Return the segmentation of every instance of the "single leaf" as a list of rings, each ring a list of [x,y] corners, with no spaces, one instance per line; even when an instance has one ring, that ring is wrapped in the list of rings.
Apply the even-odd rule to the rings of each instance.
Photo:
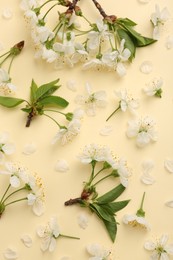
[[[45,97],[39,101],[39,105],[40,104],[44,106],[56,106],[64,108],[68,106],[69,102],[62,98],[58,96],[47,96]]]
[[[111,222],[107,221],[108,220],[103,220],[103,224],[104,223],[107,230],[112,241],[113,242],[114,242],[116,237],[117,231],[117,224],[115,219],[113,218],[115,217],[112,217]]]
[[[110,215],[108,211],[105,210],[102,206],[95,203],[92,203],[92,209],[94,209],[94,210],[101,219],[104,219],[111,222],[112,220],[112,214]]]
[[[36,94],[36,100],[39,101],[41,100],[39,99],[46,97],[44,96],[48,96],[52,94],[61,86],[57,85],[54,84],[58,83],[59,79],[56,80],[51,82],[50,82],[46,84],[42,85],[37,89]]]
[[[135,57],[136,47],[134,44],[134,43],[126,31],[122,29],[118,29],[117,31],[118,35],[121,40],[124,39],[125,39],[125,48],[128,48],[130,50],[131,54],[130,58],[129,59],[131,62],[134,57]]]
[[[31,106],[30,108],[22,108],[21,110],[27,113],[30,113],[32,110]]]
[[[38,87],[34,80],[32,79],[30,90],[30,100],[32,104],[36,101],[36,92],[38,88]]]
[[[120,196],[125,189],[125,187],[121,184],[120,184],[108,192],[104,194],[104,195],[98,198],[97,200],[99,204],[103,204],[108,203],[113,201]]]
[[[109,203],[109,207],[111,208],[114,213],[116,213],[116,212],[121,210],[122,209],[127,206],[127,204],[131,201],[129,200],[126,200],[122,201]]]
[[[116,21],[116,23],[120,23],[119,22],[129,26],[135,26],[138,24],[128,18],[118,18]]]
[[[139,33],[135,31],[132,27],[125,24],[122,24],[125,29],[127,30],[128,34],[130,34],[134,43],[136,47],[142,47],[152,44],[157,41],[157,40],[143,36]]]
[[[15,107],[19,105],[25,101],[24,99],[15,98],[11,97],[8,97],[0,96],[0,105],[5,106],[3,107],[11,108]]]

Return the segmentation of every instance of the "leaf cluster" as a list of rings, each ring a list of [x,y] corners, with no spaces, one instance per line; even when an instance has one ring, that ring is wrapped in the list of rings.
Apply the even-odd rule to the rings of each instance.
[[[125,189],[125,187],[121,184],[120,184],[114,188],[103,195],[97,198],[96,200],[89,204],[89,206],[90,210],[94,212],[103,222],[112,241],[114,242],[116,237],[117,231],[117,223],[115,218],[116,216],[116,212],[120,211],[122,209],[128,204],[130,200],[116,201],[115,200],[122,194]]]

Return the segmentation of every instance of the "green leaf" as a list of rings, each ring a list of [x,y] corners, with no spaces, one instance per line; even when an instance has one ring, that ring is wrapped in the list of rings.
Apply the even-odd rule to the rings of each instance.
[[[52,94],[57,90],[60,86],[54,84],[58,83],[59,79],[56,80],[51,82],[50,82],[46,84],[42,85],[37,89],[36,94],[36,100],[39,101],[43,98]]]
[[[123,201],[116,202],[110,203],[109,204],[110,209],[111,208],[114,213],[116,213],[116,212],[121,210],[122,209],[127,206],[127,204],[131,201],[129,200],[125,200]]]
[[[0,105],[5,106],[3,107],[11,108],[15,107],[19,105],[25,101],[24,99],[15,98],[11,97],[8,97],[0,96]]]
[[[121,40],[124,39],[125,39],[125,48],[128,48],[130,50],[131,54],[130,59],[128,60],[132,61],[132,60],[135,56],[136,48],[133,41],[132,40],[126,31],[122,29],[118,29],[117,31],[118,35]]]
[[[103,204],[108,203],[113,201],[120,196],[125,189],[125,187],[121,184],[119,184],[119,185],[103,195],[104,196],[99,197],[97,200],[99,204]]]
[[[64,99],[58,96],[47,96],[45,97],[39,101],[39,105],[40,104],[44,106],[56,106],[64,108],[68,106],[69,102]]]
[[[105,210],[102,206],[95,203],[90,204],[92,205],[92,208],[97,214],[100,218],[111,222],[112,220],[112,212],[110,215],[109,212]]]
[[[107,221],[108,220],[103,220],[103,224],[104,223],[107,230],[112,241],[113,242],[114,242],[116,237],[117,231],[117,224],[115,219],[114,218],[113,216],[111,219],[111,222]]]
[[[32,79],[30,90],[30,100],[32,104],[36,101],[36,92],[38,88],[38,87],[34,80]]]
[[[138,24],[128,18],[119,18],[116,20],[116,24],[118,21],[118,23],[122,23],[129,26],[135,26]]]
[[[142,36],[141,34],[137,32],[130,26],[123,24],[123,26],[128,32],[128,34],[130,34],[134,43],[136,47],[143,47],[151,44],[157,41],[154,39]]]
[[[30,113],[32,110],[31,106],[30,108],[22,108],[21,110],[27,113]]]

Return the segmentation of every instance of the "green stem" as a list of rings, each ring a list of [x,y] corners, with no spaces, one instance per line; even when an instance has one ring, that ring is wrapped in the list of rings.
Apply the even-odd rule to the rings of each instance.
[[[0,68],[4,62],[11,56],[11,52],[10,54],[6,56],[2,62],[0,64]]]
[[[65,128],[67,127],[65,127],[60,125],[55,119],[48,115],[44,113],[43,114],[43,115],[49,118],[53,121],[58,125],[60,129]]]
[[[15,57],[14,55],[13,55],[10,62],[8,70],[8,74],[10,75],[10,72],[13,61]]]
[[[79,239],[77,240],[81,239],[78,237],[70,236],[62,234],[58,235],[61,237],[73,239]]]
[[[98,171],[93,177],[93,181],[100,173],[101,172],[106,168],[104,167]]]
[[[92,23],[82,14],[83,19],[87,22],[88,22],[88,24],[92,27],[93,27]]]
[[[3,202],[3,203],[9,198],[16,193],[18,193],[20,191],[25,190],[25,186],[21,188],[17,190],[16,190],[8,195]]]
[[[107,178],[110,178],[108,177],[112,176],[112,172],[111,174],[105,176],[99,180],[95,183],[92,185],[95,186],[99,183]]]
[[[3,206],[5,206],[6,207],[17,202],[24,201],[22,200],[27,200],[27,197],[21,199],[15,200]]]
[[[40,6],[39,8],[41,11],[42,6],[43,7],[48,3],[54,1],[58,1],[56,0],[49,0],[47,1]]]
[[[52,112],[56,112],[65,116],[66,114],[57,110],[49,109],[45,109],[44,111],[50,112],[48,111]]]
[[[44,22],[44,20],[50,11],[57,5],[59,5],[57,3],[55,4],[49,8],[45,14],[42,19]]]
[[[9,51],[1,55],[0,58],[1,58],[9,53],[10,53],[10,49]]]
[[[120,104],[111,114],[106,120],[107,122],[120,108]]]
[[[92,161],[91,163],[92,167],[92,170],[90,178],[88,184],[87,182],[87,186],[90,186],[91,182],[92,183],[94,176],[94,172],[96,164],[96,161]]]
[[[3,200],[4,198],[11,186],[11,184],[9,184],[6,190],[1,199],[0,204],[4,203],[3,202]]]
[[[140,207],[137,211],[136,215],[140,217],[145,217],[145,211],[143,209],[143,205],[145,197],[145,193],[144,191],[141,202]]]

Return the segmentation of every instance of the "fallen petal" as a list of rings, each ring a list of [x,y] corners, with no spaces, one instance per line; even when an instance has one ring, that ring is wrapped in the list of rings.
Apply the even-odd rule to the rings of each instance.
[[[166,159],[164,163],[165,169],[169,171],[167,172],[173,173],[173,160],[169,159]]]
[[[37,147],[35,143],[31,142],[32,143],[29,143],[25,145],[23,150],[23,154],[28,155],[32,154],[36,151]]]
[[[144,61],[140,66],[140,71],[145,74],[148,74],[152,72],[153,68],[153,66],[151,62],[149,61]]]
[[[112,127],[113,126],[106,126],[102,128],[99,133],[101,134],[99,135],[105,136],[109,136],[113,130]]]
[[[30,248],[31,247],[33,243],[32,238],[27,234],[25,234],[21,236],[21,240],[26,247]]]
[[[164,204],[169,207],[173,208],[173,200],[169,201]]]
[[[69,170],[69,166],[67,161],[63,159],[62,160],[58,160],[55,165],[55,170],[59,172],[65,172]]]
[[[18,258],[18,254],[16,248],[15,248],[10,247],[6,249],[4,253],[4,257],[7,259],[17,259]]]
[[[144,184],[148,185],[152,185],[155,181],[154,178],[147,173],[145,173],[141,176],[141,180]]]
[[[88,225],[88,216],[87,218],[86,214],[80,214],[78,217],[78,222],[79,226],[83,229],[86,229]]]
[[[6,7],[6,8],[3,9],[2,16],[4,19],[11,19],[13,15],[13,13],[11,9]]]

